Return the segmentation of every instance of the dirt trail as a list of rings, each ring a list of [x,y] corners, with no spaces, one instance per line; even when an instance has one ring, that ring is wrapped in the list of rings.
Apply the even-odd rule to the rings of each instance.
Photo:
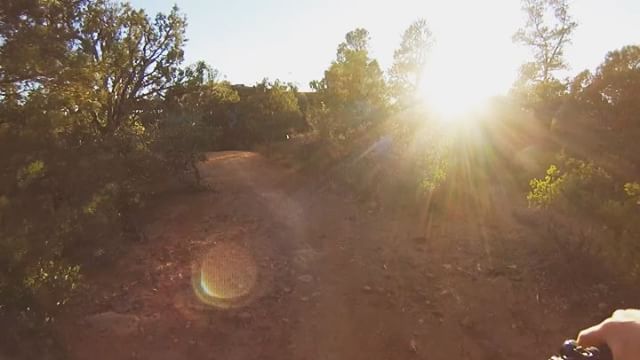
[[[57,320],[58,340],[70,359],[451,359],[545,359],[558,343],[590,319],[575,318],[568,310],[577,306],[551,295],[534,273],[528,270],[521,244],[529,240],[523,227],[511,221],[497,225],[461,218],[443,219],[425,224],[374,204],[364,206],[348,196],[286,171],[255,153],[227,152],[210,154],[202,166],[202,176],[216,191],[168,196],[152,206],[154,211],[146,215],[146,240],[124,253],[112,269],[88,275],[89,290]],[[196,296],[197,289],[202,293],[200,264],[209,257],[228,269],[214,269],[214,279],[227,281],[216,290],[223,296],[233,291],[234,281],[242,284],[243,296],[209,305]]]

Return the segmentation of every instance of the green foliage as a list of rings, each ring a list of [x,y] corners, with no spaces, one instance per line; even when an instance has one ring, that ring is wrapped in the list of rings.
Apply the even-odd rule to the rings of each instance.
[[[174,114],[168,114],[166,118],[163,118],[159,126],[157,138],[154,144],[154,148],[157,153],[161,155],[171,172],[177,175],[185,174],[189,173],[193,175],[196,188],[201,186],[201,176],[196,164],[204,159],[204,152],[212,147],[212,145],[217,137],[216,129],[209,126],[193,116],[181,116]]]
[[[556,165],[550,165],[546,172],[545,178],[539,179],[535,178],[530,181],[530,187],[531,189],[527,197],[530,206],[539,207],[547,207],[553,203],[560,193],[562,185],[567,174],[561,176],[559,171]]]
[[[637,139],[640,134],[640,123],[637,116],[640,111],[640,48],[636,46],[626,46],[621,49],[609,52],[595,72],[583,71],[569,81],[568,92],[563,89],[564,85],[559,82],[557,88],[537,90],[532,86],[534,110],[546,109],[549,117],[553,116],[553,143],[582,158],[578,159],[561,156],[558,167],[543,179],[533,179],[528,197],[531,205],[544,208],[568,221],[577,223],[581,230],[593,234],[587,243],[589,249],[597,249],[598,256],[613,264],[619,264],[621,275],[636,279],[640,274],[640,249],[637,242],[640,231],[639,184],[628,180],[638,178],[639,161],[637,155],[640,150]]]
[[[416,100],[417,93],[422,85],[423,77],[428,58],[428,54],[434,42],[433,36],[425,19],[418,19],[405,30],[399,47],[394,53],[394,62],[389,72],[390,78],[390,86],[394,97],[401,108],[414,104]]]
[[[80,265],[91,261],[95,250],[113,247],[132,230],[133,213],[153,191],[151,185],[159,180],[164,167],[162,156],[152,151],[159,119],[158,100],[179,82],[185,21],[175,8],[167,15],[159,14],[153,19],[126,3],[103,1],[50,1],[10,2],[0,6],[0,124],[0,152],[7,155],[0,158],[0,282],[2,286],[0,304],[44,309],[63,300],[78,284]]]
[[[626,46],[620,49],[608,53],[603,62],[594,73],[585,70],[573,79],[570,96],[562,106],[567,110],[559,117],[564,136],[558,139],[564,146],[587,154],[614,175],[621,184],[639,177],[640,159],[637,155],[640,151],[640,144],[637,140],[640,135],[640,123],[638,119],[640,99],[640,46]]]
[[[237,88],[241,99],[234,108],[235,119],[234,124],[229,126],[227,133],[238,141],[243,141],[245,146],[253,144],[259,144],[276,141],[281,141],[286,139],[287,134],[303,129],[306,125],[298,101],[298,90],[294,85],[283,83],[277,80],[271,82],[266,79],[250,88],[244,87]]]
[[[197,165],[204,153],[231,144],[247,139],[245,145],[285,138],[290,129],[300,128],[304,120],[299,108],[297,89],[289,84],[265,81],[241,94],[229,82],[219,80],[218,72],[202,62],[182,68],[186,20],[175,7],[168,13],[151,17],[126,2],[75,0],[51,1],[3,2],[0,9],[0,152],[7,155],[0,159],[0,308],[7,304],[45,308],[76,288],[80,266],[93,262],[96,254],[107,255],[124,240],[141,237],[134,216],[147,199],[168,184],[170,179],[192,173],[200,186],[200,176]]]
[[[239,101],[239,96],[229,83],[218,80],[218,72],[203,62],[199,62],[182,70],[180,74],[180,82],[170,89],[159,107],[159,113],[150,113],[157,123],[155,128],[154,141],[151,145],[151,149],[162,158],[173,174],[192,173],[197,187],[202,185],[197,163],[203,159],[203,153],[215,149],[228,118],[232,106]]]
[[[62,306],[67,302],[77,289],[81,280],[80,271],[80,265],[70,266],[62,262],[56,262],[50,260],[48,261],[41,261],[35,264],[26,275],[24,282],[24,286],[27,290],[30,296],[38,296],[40,291],[45,287],[47,291],[52,293],[52,298],[46,300],[52,303],[55,302],[55,306]]]
[[[588,239],[592,249],[594,243],[599,243],[600,256],[610,256],[616,259],[619,264],[629,264],[635,269],[640,263],[640,250],[635,243],[635,239],[640,235],[640,228],[637,224],[640,219],[640,210],[638,201],[640,192],[640,183],[621,183],[602,168],[589,161],[578,160],[562,154],[558,157],[562,164],[561,169],[552,164],[547,171],[547,175],[542,179],[533,179],[530,183],[531,189],[527,197],[531,206],[542,208],[548,210],[553,210],[555,215],[566,216],[570,219],[576,219],[582,228],[591,229],[586,233],[590,233],[595,229],[605,229],[613,235],[612,242],[596,238]],[[633,272],[629,272],[625,275],[635,276],[640,274]]]
[[[357,29],[345,35],[345,41],[338,46],[337,58],[326,71],[322,80],[311,82],[310,86],[315,90],[321,102],[320,108],[314,115],[311,121],[314,128],[332,140],[343,141],[350,139],[360,130],[364,129],[384,119],[388,113],[388,92],[382,71],[377,61],[370,58],[368,49],[369,35],[365,29]]]
[[[571,35],[577,26],[569,13],[569,5],[567,0],[522,0],[522,9],[528,18],[524,27],[518,30],[513,37],[513,41],[527,46],[533,51],[534,61],[524,65],[522,73],[527,81],[538,82],[547,82],[554,79],[553,73],[568,67],[563,57],[565,48],[571,41]]]
[[[634,183],[626,183],[624,186],[624,190],[627,195],[633,200],[638,201],[640,201],[640,183]]]
[[[413,137],[412,144],[409,148],[404,148],[399,146],[402,152],[409,156],[409,160],[412,167],[418,171],[419,186],[418,191],[422,194],[428,194],[435,191],[443,185],[451,171],[454,160],[453,146],[454,145],[450,135],[444,133],[444,130],[432,124],[421,124],[416,131],[409,133]]]
[[[31,162],[22,168],[19,169],[17,175],[17,183],[19,187],[24,188],[28,186],[32,183],[44,177],[45,169],[44,163],[40,160],[36,160]]]
[[[611,176],[605,170],[591,162],[568,157],[563,152],[557,157],[561,164],[560,168],[553,164],[546,170],[546,176],[542,179],[533,179],[530,183],[531,190],[527,197],[531,206],[544,207],[554,206],[575,212],[588,211],[599,208],[604,200],[616,193]]]
[[[419,167],[422,171],[421,181],[420,185],[424,192],[428,193],[435,190],[446,180],[448,163],[446,158],[437,158],[425,157]]]
[[[512,95],[529,108],[534,110],[539,119],[546,121],[548,126],[562,104],[562,98],[566,92],[567,85],[556,78],[555,73],[568,67],[564,58],[564,50],[571,41],[571,36],[577,26],[569,13],[569,4],[567,0],[522,0],[522,9],[528,18],[524,27],[519,29],[513,36],[513,41],[528,47],[533,52],[533,60],[522,65],[520,69],[520,74],[512,89]]]
[[[637,115],[640,111],[640,46],[626,46],[620,49],[608,53],[604,61],[597,69],[594,75],[587,73],[578,78],[580,85],[576,85],[573,94],[577,98],[590,109],[592,114],[598,118],[600,126],[607,129],[623,129],[627,130],[640,128],[640,122]]]

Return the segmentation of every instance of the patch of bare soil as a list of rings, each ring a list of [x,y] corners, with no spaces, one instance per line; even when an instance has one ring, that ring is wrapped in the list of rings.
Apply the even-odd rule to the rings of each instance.
[[[443,359],[546,359],[563,340],[617,306],[603,299],[607,291],[605,284],[582,295],[556,291],[562,280],[540,270],[545,265],[528,251],[538,235],[530,226],[516,221],[507,207],[497,207],[500,220],[492,222],[463,216],[444,217],[423,221],[374,204],[363,205],[345,195],[312,179],[304,179],[269,162],[258,154],[245,152],[211,153],[201,167],[204,179],[215,191],[168,196],[155,204],[146,216],[145,241],[131,247],[112,268],[88,275],[89,292],[74,302],[56,321],[56,339],[70,359]]]

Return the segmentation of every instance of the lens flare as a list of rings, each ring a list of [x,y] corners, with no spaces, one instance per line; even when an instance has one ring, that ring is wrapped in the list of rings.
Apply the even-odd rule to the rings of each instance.
[[[257,267],[253,257],[246,248],[232,243],[220,243],[211,248],[201,260],[194,266],[193,283],[195,293],[202,302],[212,306],[227,308],[242,306],[250,302],[258,279]]]

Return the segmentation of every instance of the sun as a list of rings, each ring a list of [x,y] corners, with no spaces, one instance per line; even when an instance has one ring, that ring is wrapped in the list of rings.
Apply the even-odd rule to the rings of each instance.
[[[427,65],[422,82],[419,88],[419,96],[430,111],[449,122],[472,121],[472,114],[485,106],[490,98],[499,94],[504,91],[498,86],[500,74],[498,70],[493,69],[493,73],[489,74],[484,73],[468,63],[461,63],[457,54],[445,54],[438,57],[434,57],[433,61]]]
[[[430,111],[447,121],[454,122],[458,122],[466,120],[476,111],[482,108],[493,94],[486,89],[479,86],[472,86],[464,81],[464,79],[457,79],[453,77],[425,84],[424,88],[420,90],[419,96]]]
[[[458,19],[468,28],[477,30],[472,32],[464,31],[447,32],[434,30],[436,37],[435,43],[431,51],[419,85],[419,95],[429,110],[448,122],[473,121],[473,117],[468,115],[484,108],[492,97],[507,94],[517,75],[518,64],[513,64],[511,60],[519,58],[519,50],[513,46],[509,36],[503,36],[505,30],[496,23],[478,23],[477,16],[468,15]],[[454,14],[460,14],[457,8],[443,5],[445,10],[450,11]],[[483,3],[479,2],[474,11],[478,12],[483,11]]]

